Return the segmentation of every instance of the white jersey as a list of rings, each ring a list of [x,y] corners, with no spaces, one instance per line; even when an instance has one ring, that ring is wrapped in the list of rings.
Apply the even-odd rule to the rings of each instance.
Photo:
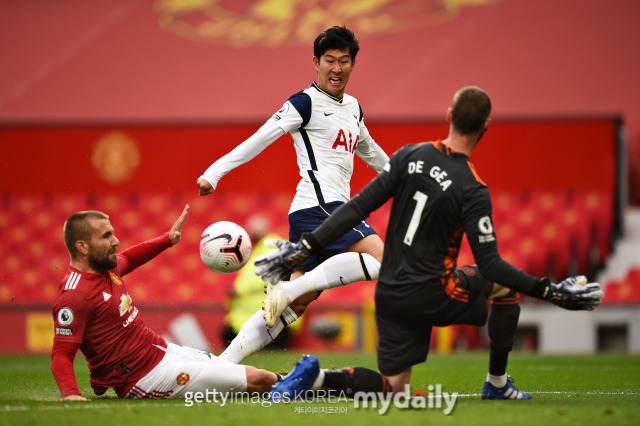
[[[279,111],[275,114],[252,136],[229,153],[214,163],[202,176],[215,188],[219,180],[231,170],[249,161],[282,135],[289,132],[293,137],[301,179],[298,185],[289,213],[299,210],[336,201],[347,202],[350,198],[350,182],[354,167],[353,158],[355,153],[375,170],[380,172],[389,159],[385,153],[371,137],[364,123],[362,111],[356,99],[346,93],[342,99],[329,95],[314,83],[306,89],[290,97]]]

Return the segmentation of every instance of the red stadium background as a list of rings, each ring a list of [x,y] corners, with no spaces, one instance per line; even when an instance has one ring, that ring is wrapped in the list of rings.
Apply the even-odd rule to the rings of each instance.
[[[495,218],[503,256],[531,273],[559,276],[574,272],[593,274],[608,258],[626,203],[640,204],[640,101],[635,90],[640,69],[638,14],[640,5],[632,0],[582,2],[578,0],[383,1],[362,10],[354,1],[279,2],[280,10],[267,0],[204,0],[189,2],[150,0],[97,2],[67,1],[14,2],[3,7],[0,24],[4,58],[0,73],[0,314],[9,336],[0,343],[0,352],[48,351],[52,336],[50,304],[69,262],[61,238],[62,221],[73,211],[95,207],[110,214],[123,248],[167,230],[186,202],[193,205],[183,243],[129,277],[146,322],[171,338],[173,326],[194,320],[216,352],[224,346],[219,337],[234,276],[209,273],[197,256],[199,233],[214,220],[232,220],[244,225],[254,211],[267,212],[279,234],[287,235],[286,213],[298,178],[289,136],[275,143],[260,156],[224,177],[214,197],[197,198],[195,180],[209,164],[247,137],[293,93],[307,86],[315,77],[311,63],[313,37],[328,25],[345,23],[357,32],[362,47],[348,92],[360,99],[371,134],[390,154],[402,145],[446,136],[444,114],[454,92],[463,85],[479,85],[492,96],[495,123],[472,160],[493,191]],[[306,316],[306,326],[328,316],[348,331],[332,340],[301,332],[294,343],[304,348],[371,349],[376,334],[370,318],[373,285],[364,282],[324,294]],[[353,182],[354,195],[375,174],[359,163]],[[640,302],[636,287],[621,287],[620,300]],[[378,232],[385,232],[385,207],[371,218]],[[472,261],[467,250],[460,261]]]
[[[109,213],[123,248],[158,235],[169,228],[187,202],[192,208],[181,244],[126,278],[134,285],[137,302],[148,309],[144,319],[166,331],[185,311],[198,313],[207,339],[217,350],[224,346],[220,336],[234,275],[213,274],[200,261],[197,248],[200,234],[209,223],[228,219],[244,226],[257,210],[269,216],[277,234],[287,235],[287,213],[298,179],[291,139],[288,135],[265,150],[258,158],[226,175],[213,196],[198,197],[194,180],[212,159],[227,152],[227,144],[210,143],[217,140],[242,140],[253,132],[253,126],[202,126],[128,127],[53,127],[0,129],[0,138],[11,141],[4,153],[3,172],[12,179],[3,179],[0,188],[3,209],[0,215],[0,248],[3,253],[3,272],[0,284],[0,305],[13,337],[0,345],[0,350],[36,350],[47,345],[51,315],[36,315],[49,307],[69,261],[61,237],[62,222],[75,210],[96,209]],[[571,272],[591,273],[607,258],[617,224],[618,190],[617,167],[619,122],[607,117],[599,119],[536,122],[508,121],[495,124],[481,143],[485,145],[472,159],[481,177],[493,189],[494,217],[504,258],[538,275],[563,276]],[[340,344],[325,341],[311,333],[302,333],[295,341],[303,347],[345,349],[372,347],[374,328],[365,312],[372,304],[373,286],[367,282],[325,292],[304,317],[312,325],[315,317],[342,318],[343,328],[354,331]],[[424,135],[445,136],[448,128],[444,123],[371,124],[370,129],[391,153],[406,143],[424,141]],[[353,185],[356,194],[375,174],[358,159]],[[385,235],[388,204],[369,219],[380,234]],[[461,256],[461,263],[473,262],[467,247]],[[584,164],[588,162],[598,173],[584,173]]]

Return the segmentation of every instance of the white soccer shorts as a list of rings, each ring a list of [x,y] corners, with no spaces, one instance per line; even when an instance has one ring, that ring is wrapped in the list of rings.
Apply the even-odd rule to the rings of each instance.
[[[188,347],[168,343],[165,355],[161,361],[126,394],[124,398],[152,398],[159,399],[184,397],[185,392],[197,392],[216,391],[220,393],[235,392],[244,392],[247,388],[247,380],[245,366],[232,363],[207,352]]]

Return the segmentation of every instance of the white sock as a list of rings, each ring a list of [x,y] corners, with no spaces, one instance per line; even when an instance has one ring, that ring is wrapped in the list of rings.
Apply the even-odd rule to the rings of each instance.
[[[325,373],[323,369],[321,369],[318,375],[311,388],[311,390],[318,390],[322,388],[324,380]]]
[[[234,363],[239,363],[248,356],[262,349],[274,340],[284,328],[283,321],[277,321],[275,325],[271,328],[267,327],[264,317],[264,312],[261,308],[245,322],[241,328],[238,334],[221,355],[219,357]],[[294,322],[298,316],[288,307],[283,314],[287,319],[287,324]]]
[[[286,293],[290,300],[294,300],[300,296],[308,292],[328,289],[360,281],[371,280],[377,280],[380,267],[380,263],[372,256],[366,253],[346,252],[333,256],[326,260],[311,271],[292,281],[282,283],[282,290]]]
[[[488,373],[486,381],[487,381],[497,388],[502,388],[506,386],[507,384],[507,374],[502,375],[498,376]]]

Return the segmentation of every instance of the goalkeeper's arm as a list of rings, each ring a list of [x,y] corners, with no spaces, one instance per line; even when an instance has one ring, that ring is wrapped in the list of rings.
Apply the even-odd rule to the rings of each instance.
[[[304,234],[301,239],[301,242],[310,254],[314,254],[333,242],[367,217],[367,215],[358,212],[354,207],[352,200],[339,208],[316,229],[313,232]]]
[[[351,228],[360,221],[359,216],[349,202],[335,211],[321,226],[311,233],[302,234],[300,241],[292,243],[281,240],[268,240],[265,245],[276,248],[279,250],[254,259],[255,273],[265,281],[275,284],[283,279],[296,269],[312,255],[318,252]]]
[[[599,283],[588,283],[587,277],[581,276],[570,277],[558,283],[553,283],[547,278],[535,278],[514,267],[502,259],[499,259],[489,267],[481,268],[481,274],[486,278],[527,295],[548,301],[567,310],[592,310],[599,305],[601,300],[604,295]]]

